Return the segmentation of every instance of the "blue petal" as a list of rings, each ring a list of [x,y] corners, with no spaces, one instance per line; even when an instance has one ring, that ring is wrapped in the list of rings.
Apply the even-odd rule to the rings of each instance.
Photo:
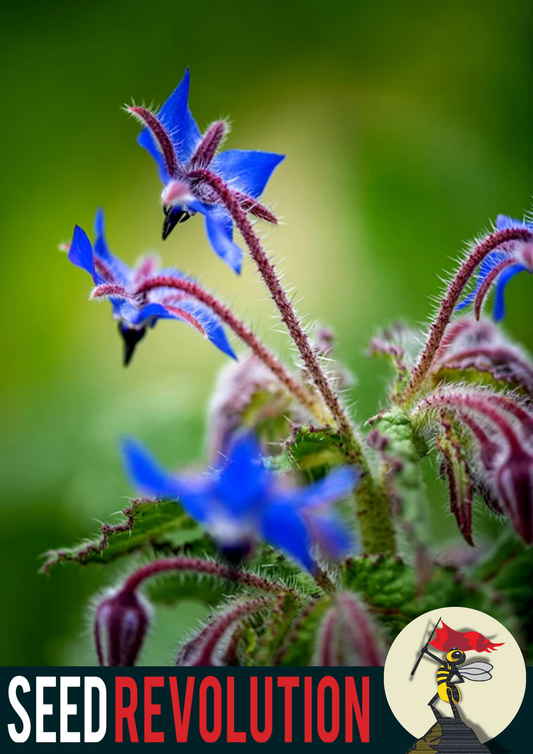
[[[349,553],[352,549],[353,543],[352,537],[345,524],[342,520],[328,516],[315,515],[314,513],[308,516],[308,527],[310,530],[312,540],[317,544],[323,554],[327,555],[329,558],[337,560]]]
[[[203,206],[202,211],[205,216],[205,222],[206,232],[210,243],[216,254],[220,257],[239,275],[242,269],[243,251],[233,242],[233,223],[231,218],[227,212],[218,207],[208,208]]]
[[[151,496],[166,498],[174,498],[178,496],[173,478],[166,470],[162,468],[151,454],[137,441],[130,439],[125,439],[122,444],[122,453],[127,473],[134,487]]]
[[[165,185],[169,182],[170,178],[167,171],[164,157],[157,145],[149,129],[146,128],[142,130],[137,139],[139,145],[146,149],[156,162],[160,178],[163,184]]]
[[[271,503],[265,508],[261,525],[261,534],[265,540],[292,556],[310,571],[314,571],[315,565],[310,553],[311,544],[308,530],[296,507],[291,505]]]
[[[201,138],[201,133],[188,107],[188,100],[190,80],[189,68],[187,69],[183,78],[179,85],[166,101],[159,112],[158,118],[171,138],[179,162],[185,164],[190,160]],[[144,129],[138,140],[141,145],[148,150],[157,162],[162,180],[165,184],[168,179],[161,154],[154,141],[148,129]]]
[[[345,467],[332,472],[325,478],[305,488],[300,489],[291,496],[295,504],[308,508],[322,506],[327,506],[337,501],[347,498],[353,491],[357,483],[359,476],[355,469],[349,467]]]
[[[131,270],[124,262],[113,255],[109,249],[105,236],[104,223],[104,213],[102,209],[99,209],[96,214],[95,221],[95,235],[94,252],[97,257],[103,261],[113,274],[115,281],[127,284],[131,276]]]
[[[182,309],[196,318],[205,330],[208,340],[221,351],[232,358],[237,360],[237,356],[234,351],[229,342],[225,331],[219,320],[208,307],[204,306],[193,300],[189,299],[177,303],[178,308]]]
[[[501,262],[509,258],[509,253],[502,251],[494,251],[489,254],[481,264],[474,290],[467,295],[456,307],[456,311],[460,311],[472,303],[475,299],[479,290],[488,274]]]
[[[74,229],[73,236],[68,255],[68,258],[71,263],[85,270],[94,278],[94,270],[93,249],[90,241],[85,231],[76,225]]]
[[[271,475],[263,466],[261,460],[261,448],[252,434],[245,434],[237,439],[231,451],[227,464],[222,471],[219,477],[217,487],[217,495],[229,513],[238,516],[249,514],[258,514],[268,502],[271,483]]]
[[[115,306],[115,310],[123,321],[137,328],[148,326],[153,327],[158,319],[173,319],[192,326],[185,317],[180,317],[179,313],[171,311],[165,306],[156,302],[148,304],[140,309],[136,307],[128,300],[115,300],[111,299]],[[221,351],[232,358],[238,359],[228,340],[225,332],[217,317],[206,307],[190,299],[181,301],[177,302],[176,307],[195,317],[203,328],[207,339]]]
[[[190,515],[199,522],[205,521],[210,499],[211,480],[197,479],[188,480],[176,477],[168,473],[140,443],[131,439],[125,439],[122,444],[122,453],[127,473],[133,485],[149,496],[174,499],[178,498]]]
[[[520,264],[516,264],[507,268],[498,276],[495,293],[493,316],[496,322],[502,320],[505,314],[505,306],[504,297],[505,289],[509,281],[516,275],[521,272],[526,270],[526,268]]]
[[[497,230],[501,230],[513,228],[518,228],[527,227],[527,224],[523,222],[509,217],[502,214],[497,215]]]
[[[139,309],[132,305],[133,311],[128,310],[125,306],[121,312],[124,319],[130,324],[136,327],[147,326],[145,325],[154,326],[156,319],[180,319],[178,316],[170,312],[162,305],[158,303],[151,303]]]
[[[212,162],[211,169],[226,181],[231,184],[232,188],[237,189],[257,199],[262,194],[273,171],[286,156],[273,153],[258,151],[239,150],[235,149],[225,151],[216,156]]]

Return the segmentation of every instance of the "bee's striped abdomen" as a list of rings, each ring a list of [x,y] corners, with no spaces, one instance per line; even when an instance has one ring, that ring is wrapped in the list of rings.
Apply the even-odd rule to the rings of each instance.
[[[455,684],[449,683],[452,673],[451,663],[447,662],[440,666],[437,672],[438,693],[440,698],[447,703],[449,703],[448,688],[452,693],[452,698],[455,703],[459,703],[461,697],[459,689],[458,689]]]

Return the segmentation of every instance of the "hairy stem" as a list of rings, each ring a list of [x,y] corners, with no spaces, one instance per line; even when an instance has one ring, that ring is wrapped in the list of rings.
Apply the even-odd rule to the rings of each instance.
[[[286,586],[260,577],[254,574],[245,572],[233,567],[223,565],[213,561],[205,561],[199,558],[176,557],[157,560],[139,568],[126,580],[122,588],[124,592],[133,591],[146,579],[155,575],[171,571],[191,571],[205,574],[240,583],[246,586],[265,592],[277,594],[283,592],[291,591]]]
[[[532,241],[532,232],[525,228],[510,228],[494,232],[475,247],[463,263],[449,287],[442,301],[436,318],[430,327],[428,337],[417,363],[412,371],[410,380],[402,398],[403,403],[408,402],[416,393],[422,384],[431,367],[453,313],[465,287],[478,266],[490,253],[506,242],[513,241]]]
[[[213,659],[217,646],[221,639],[232,624],[242,619],[252,613],[260,610],[272,604],[272,598],[255,598],[257,599],[239,603],[233,606],[228,610],[217,617],[211,625],[209,631],[207,631],[198,655],[195,659],[194,664],[200,666],[213,666]]]
[[[356,512],[362,551],[368,555],[382,555],[389,558],[396,554],[396,539],[389,494],[384,484],[379,484],[368,474],[362,475],[355,494],[356,502]]]
[[[365,553],[393,555],[395,551],[395,537],[388,498],[383,486],[377,483],[372,474],[362,439],[356,432],[343,408],[338,396],[321,367],[319,359],[302,327],[269,259],[235,193],[217,176],[206,170],[196,170],[192,175],[215,190],[235,222],[266,285],[285,325],[300,354],[306,368],[345,440],[345,454],[350,463],[357,465],[361,472],[361,480],[356,491],[356,512],[360,523],[361,539]]]
[[[233,191],[217,176],[207,170],[198,170],[191,174],[214,189],[229,212],[241,233],[253,259],[256,264],[286,327],[299,352],[311,378],[322,396],[333,418],[343,433],[348,437],[353,438],[352,443],[356,444],[351,424],[335,392],[323,371],[318,358],[311,345],[279,280],[274,268],[254,231],[253,227]],[[359,446],[359,452],[362,456],[362,450]]]
[[[333,594],[335,591],[335,586],[326,572],[321,569],[317,567],[311,574],[318,585],[326,594]]]
[[[142,294],[157,288],[162,287],[177,289],[189,294],[206,305],[226,323],[240,339],[244,342],[273,373],[295,398],[313,414],[318,421],[323,421],[323,414],[314,398],[287,370],[284,366],[264,345],[249,328],[215,297],[193,281],[167,276],[156,276],[143,282],[136,291],[137,294]]]
[[[484,395],[466,394],[450,393],[434,394],[424,399],[416,408],[413,416],[442,407],[451,409],[459,413],[462,417],[468,414],[469,410],[476,412],[497,427],[509,445],[510,450],[519,456],[523,451],[523,444],[512,426],[502,414],[487,401]]]

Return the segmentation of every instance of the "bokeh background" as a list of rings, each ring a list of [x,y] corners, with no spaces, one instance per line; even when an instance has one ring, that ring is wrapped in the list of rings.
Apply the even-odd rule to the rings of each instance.
[[[90,3],[30,0],[4,5],[1,12],[2,144],[0,249],[2,265],[0,556],[0,664],[16,665],[91,664],[95,659],[87,634],[86,602],[112,576],[96,568],[64,567],[48,577],[37,575],[42,551],[87,537],[122,507],[131,491],[122,471],[116,443],[126,433],[140,437],[169,465],[184,465],[204,458],[206,404],[224,357],[185,326],[164,322],[141,344],[130,369],[121,366],[121,344],[107,304],[88,303],[89,277],[69,265],[57,245],[69,240],[74,222],[90,231],[97,206],[105,207],[111,249],[129,261],[147,250],[161,250],[164,260],[196,274],[225,297],[285,354],[285,340],[273,331],[272,309],[249,263],[240,280],[210,251],[200,219],[182,226],[162,245],[158,179],[151,159],[136,145],[137,125],[120,110],[124,102],[163,103],[190,64],[192,73],[191,107],[201,127],[227,114],[235,125],[228,146],[288,153],[265,195],[285,221],[267,240],[302,300],[300,309],[337,330],[340,354],[359,378],[353,394],[359,416],[368,417],[379,407],[387,367],[364,358],[366,344],[377,329],[401,316],[411,323],[425,322],[444,271],[449,271],[464,242],[486,227],[499,211],[520,217],[529,207],[533,183],[531,12],[530,0],[449,0],[445,3],[288,0],[182,3],[159,0],[95,0]],[[152,641],[142,659],[146,663],[168,663],[183,627],[203,614],[197,605],[158,611],[158,642]],[[521,274],[509,288],[507,330],[529,347],[533,347],[533,281]],[[444,509],[444,492],[437,486],[432,493],[436,547],[455,531]]]

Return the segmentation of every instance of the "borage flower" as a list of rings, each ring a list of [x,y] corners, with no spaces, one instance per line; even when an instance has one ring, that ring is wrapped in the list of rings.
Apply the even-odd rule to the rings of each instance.
[[[504,215],[498,215],[496,227],[497,231],[516,228],[524,228],[531,232],[531,238],[527,241],[510,241],[503,244],[496,250],[489,254],[480,266],[479,273],[474,290],[460,303],[457,309],[461,310],[473,302],[476,316],[479,320],[483,304],[493,284],[495,284],[495,294],[493,316],[496,321],[500,321],[505,316],[505,308],[504,295],[506,287],[510,280],[519,273],[524,271],[533,274],[533,223],[523,222],[508,217]]]
[[[274,169],[284,159],[283,155],[259,151],[229,150],[216,154],[228,130],[227,122],[221,121],[214,122],[203,136],[189,110],[188,103],[190,78],[188,68],[181,82],[156,115],[146,108],[131,106],[126,109],[146,126],[137,140],[155,158],[164,187],[162,199],[165,216],[163,227],[163,240],[169,235],[175,226],[199,212],[204,215],[207,236],[215,252],[238,274],[242,266],[242,250],[233,242],[233,221],[213,187],[206,182],[203,173],[207,170],[217,179],[223,181],[230,189],[244,211],[269,222],[277,223],[275,216],[257,201],[264,189]]]
[[[129,440],[124,443],[124,456],[127,469],[134,485],[146,494],[163,499],[179,499],[190,516],[206,527],[226,556],[237,561],[250,553],[257,539],[265,540],[292,556],[311,572],[317,569],[312,550],[316,544],[324,555],[336,558],[350,549],[350,539],[341,520],[334,516],[330,509],[331,503],[344,498],[352,492],[357,479],[356,473],[348,468],[337,470],[324,479],[306,488],[292,489],[282,484],[279,477],[265,468],[261,460],[260,448],[253,436],[248,434],[237,439],[225,464],[206,476],[188,478],[172,475],[160,467],[153,457],[137,442]]]
[[[507,514],[516,531],[527,544],[533,544],[533,413],[513,397],[486,390],[473,390],[452,388],[436,390],[424,399],[417,408],[415,414],[425,415],[430,414],[442,424],[443,414],[449,414],[465,428],[473,440],[473,453],[456,437],[449,422],[445,419],[445,443],[437,441],[438,446],[444,456],[444,469],[450,479],[452,510],[467,541],[471,544],[472,508],[472,496],[475,488],[481,493],[484,500],[494,512]]]
[[[143,291],[141,287],[147,287],[147,283],[154,278],[163,278],[186,281],[187,276],[175,269],[158,270],[158,262],[154,256],[144,257],[133,270],[110,252],[104,234],[104,212],[98,211],[95,226],[96,240],[93,248],[87,234],[76,225],[69,251],[69,261],[90,273],[97,288],[91,294],[92,298],[107,298],[111,301],[114,318],[119,322],[119,331],[125,343],[124,361],[126,365],[130,362],[137,344],[144,336],[148,328],[153,328],[159,319],[172,319],[187,323],[227,355],[237,358],[218,319],[209,308],[185,292],[168,287],[161,286]]]

